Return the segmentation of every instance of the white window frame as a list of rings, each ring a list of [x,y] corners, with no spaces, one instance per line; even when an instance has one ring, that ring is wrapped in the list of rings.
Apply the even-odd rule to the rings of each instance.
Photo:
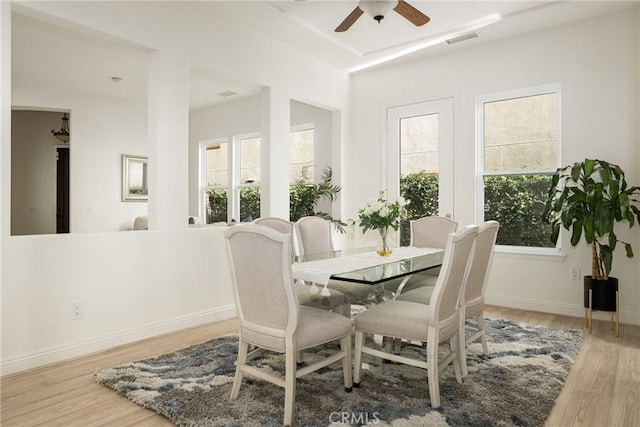
[[[451,97],[442,98],[424,101],[412,104],[391,106],[386,109],[386,145],[383,157],[383,166],[386,177],[387,198],[394,201],[400,194],[401,157],[400,122],[402,118],[434,114],[438,114],[439,144],[438,148],[439,172],[439,184],[438,205],[439,215],[455,219],[454,192],[454,172],[455,168],[454,159],[455,131],[455,99]]]
[[[316,129],[314,123],[308,123],[304,124],[296,125],[290,127],[290,134],[296,132],[302,131],[313,130],[314,132],[314,143],[313,158],[312,163],[314,167],[314,176],[312,181],[309,181],[310,184],[317,180],[316,175],[315,163],[316,153]],[[294,184],[294,181],[290,181],[290,186]],[[291,150],[291,147],[288,148]]]
[[[232,139],[232,146],[230,152],[230,166],[229,170],[230,174],[229,181],[230,185],[230,189],[228,197],[228,203],[231,208],[227,210],[230,217],[238,222],[243,220],[240,216],[240,188],[261,188],[262,177],[257,183],[241,183],[241,145],[243,140],[257,138],[261,138],[260,132],[253,132],[234,136]],[[259,148],[262,150],[262,146]]]
[[[199,211],[198,215],[202,220],[206,222],[207,216],[207,201],[206,192],[210,190],[221,189],[225,189],[229,193],[229,186],[209,186],[207,181],[207,147],[211,145],[226,143],[227,145],[229,142],[227,138],[217,138],[215,139],[207,140],[199,142],[199,197],[198,201]],[[228,158],[228,170],[230,169],[231,165]]]
[[[476,188],[477,210],[476,208],[478,224],[484,222],[484,176],[548,173],[554,173],[561,163],[561,122],[562,118],[561,107],[561,87],[558,83],[483,95],[476,98],[476,175],[477,181]],[[546,168],[526,170],[511,170],[484,172],[484,104],[489,102],[502,101],[519,98],[548,94],[556,93],[557,122],[557,151],[555,168]],[[538,257],[556,260],[563,258],[560,238],[555,248],[501,245],[495,247],[496,252],[518,257]]]
[[[256,183],[241,183],[241,144],[244,139],[261,138],[260,132],[252,132],[231,137],[231,139],[227,138],[218,138],[209,140],[201,141],[199,149],[199,167],[200,171],[199,176],[199,216],[206,221],[207,203],[207,198],[205,194],[208,190],[219,189],[227,190],[227,222],[231,222],[232,220],[241,221],[240,214],[240,189],[243,188],[261,187],[261,179]],[[228,175],[228,186],[207,186],[206,155],[207,145],[226,143],[229,144],[228,149],[227,167]]]
[[[261,138],[261,132],[253,132],[233,136],[230,139],[225,137],[201,141],[199,144],[199,216],[206,221],[207,203],[207,198],[205,195],[208,190],[221,189],[227,190],[228,203],[227,216],[227,222],[231,222],[232,220],[241,221],[240,214],[240,189],[243,188],[261,187],[262,178],[256,183],[241,183],[241,142],[246,139]],[[207,145],[229,143],[228,154],[228,186],[207,186],[207,161],[206,157]],[[314,130],[314,157],[313,161],[315,167],[316,147],[315,133],[316,129],[314,123],[307,123],[291,126],[290,132]],[[314,170],[314,180],[317,171]]]

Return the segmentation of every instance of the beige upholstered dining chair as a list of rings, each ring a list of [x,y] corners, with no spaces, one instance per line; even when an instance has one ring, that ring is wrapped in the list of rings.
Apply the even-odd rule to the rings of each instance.
[[[429,216],[410,221],[411,238],[410,239],[410,246],[430,248],[437,248],[444,249],[447,243],[448,235],[456,231],[458,226],[458,222],[446,217],[434,216]],[[396,290],[396,295],[400,295],[414,289],[434,286],[441,269],[439,268],[434,268],[415,274],[407,280],[403,287]]]
[[[240,323],[238,356],[235,376],[230,399],[238,398],[244,373],[273,383],[285,388],[284,411],[284,425],[292,425],[297,378],[333,363],[342,360],[345,390],[350,391],[352,386],[351,367],[351,322],[349,318],[327,310],[299,305],[294,291],[290,255],[290,236],[264,226],[248,225],[235,225],[225,232],[235,296]],[[250,365],[249,345],[257,347],[256,351],[266,350],[285,354],[285,378]],[[297,351],[340,340],[340,350],[316,362],[299,369],[296,364]]]
[[[476,330],[470,337],[465,339],[465,346],[480,338],[484,354],[488,354],[488,347],[486,343],[484,327],[484,297],[486,289],[488,275],[493,255],[497,235],[499,228],[499,222],[493,221],[487,221],[480,225],[475,247],[470,264],[469,274],[464,291],[464,296],[461,300],[462,312],[460,329],[464,332],[466,324]],[[397,300],[429,304],[432,296],[433,287],[424,287],[412,290],[398,296]],[[467,375],[466,359],[463,364],[463,376]]]
[[[437,248],[445,248],[449,234],[456,231],[458,226],[458,222],[446,217],[432,216],[429,216],[410,221],[411,236],[410,241],[410,246]]]
[[[309,286],[304,286],[304,288],[296,287],[296,291],[299,304],[307,306],[332,310],[335,309],[343,314],[346,309],[348,316],[348,309],[341,307],[345,302],[345,298],[344,294],[337,290],[332,290],[329,296],[324,296],[319,293],[311,294]],[[295,241],[294,224],[284,219],[276,217],[260,217],[253,221],[254,224],[263,225],[278,231],[289,235],[292,249]],[[297,250],[292,250],[293,254],[296,255]]]
[[[298,240],[299,255],[319,253],[328,253],[334,251],[332,237],[331,222],[323,218],[315,216],[307,216],[299,219],[295,224]]]
[[[438,277],[429,305],[397,300],[386,302],[364,311],[356,318],[355,325],[356,333],[354,383],[360,384],[362,369],[362,353],[426,369],[428,378],[431,407],[436,408],[440,407],[439,374],[448,364],[453,363],[457,381],[462,382],[462,362],[465,357],[464,335],[460,335],[459,324],[460,311],[459,303],[469,271],[470,260],[478,230],[478,226],[469,226],[457,233],[449,235],[442,266],[442,272]],[[375,334],[405,340],[426,342],[426,360],[418,360],[364,345],[365,334]],[[440,363],[438,356],[440,343],[449,342],[450,353]]]
[[[464,331],[465,323],[477,329],[475,333],[465,340],[466,346],[480,338],[484,354],[488,354],[488,348],[486,343],[484,327],[484,297],[486,289],[487,281],[494,251],[499,225],[498,221],[487,221],[480,225],[475,248],[471,263],[469,275],[465,289],[464,298],[461,302],[464,304],[464,318],[461,318],[461,327]],[[463,375],[466,375],[467,371],[466,362],[463,366]]]
[[[334,250],[331,225],[330,221],[320,217],[314,216],[302,217],[296,222],[296,226],[298,239],[298,245],[301,255],[307,254],[324,253],[328,253]],[[334,290],[342,293],[345,297],[346,305],[341,309],[345,315],[349,315],[351,303],[366,301],[367,297],[373,289],[368,285],[330,279],[327,286],[333,292]]]

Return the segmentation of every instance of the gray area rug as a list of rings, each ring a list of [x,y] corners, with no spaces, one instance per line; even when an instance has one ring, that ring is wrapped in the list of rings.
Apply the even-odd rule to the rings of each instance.
[[[582,330],[565,330],[524,324],[511,321],[486,319],[490,354],[485,357],[478,342],[468,347],[469,375],[463,384],[457,384],[451,365],[442,372],[440,382],[442,407],[436,410],[430,408],[426,370],[383,361],[366,355],[361,386],[348,393],[344,392],[341,363],[336,364],[298,379],[294,425],[300,426],[353,425],[368,424],[402,426],[542,426],[549,415],[582,342]],[[96,371],[95,380],[144,407],[155,410],[180,426],[282,426],[284,389],[246,375],[237,401],[230,401],[229,396],[234,374],[237,349],[237,336],[225,336],[166,355]],[[253,361],[264,369],[283,373],[283,358],[279,355],[267,355]],[[403,353],[424,354],[421,347],[403,344]],[[334,351],[330,346],[323,351]]]

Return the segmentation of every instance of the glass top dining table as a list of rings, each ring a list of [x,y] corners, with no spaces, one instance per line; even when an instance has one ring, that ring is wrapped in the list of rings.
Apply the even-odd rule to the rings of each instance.
[[[318,253],[295,257],[292,267],[294,278],[326,285],[330,279],[373,285],[408,276],[441,266],[444,256],[444,249],[420,248],[407,246],[395,248],[390,256],[379,256],[374,247],[339,250],[328,253]]]

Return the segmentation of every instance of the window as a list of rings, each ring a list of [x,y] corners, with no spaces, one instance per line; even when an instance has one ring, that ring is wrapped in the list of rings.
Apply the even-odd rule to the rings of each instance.
[[[552,176],[559,164],[560,132],[560,94],[559,85],[548,86],[485,96],[478,99],[478,162],[479,172],[478,193],[480,221],[495,219],[501,224],[497,240],[498,245],[513,247],[542,248],[554,248],[550,238],[550,226],[542,221],[541,216]]]
[[[260,145],[261,139],[259,135],[255,134],[233,138],[239,153],[235,162],[239,165],[239,179],[234,187],[233,200],[239,200],[234,205],[232,211],[232,218],[236,220],[250,220],[260,217]]]
[[[313,181],[314,177],[314,148],[315,130],[313,125],[304,125],[292,128],[290,135],[290,156],[289,181],[292,183],[301,178],[307,181]]]
[[[400,130],[400,192],[402,196],[411,202],[407,206],[407,219],[401,223],[401,245],[409,245],[411,237],[410,221],[426,216],[438,215],[439,171],[439,163],[438,159],[439,149],[438,130],[439,113],[400,118],[399,122]]]
[[[392,201],[399,195],[411,201],[407,206],[407,220],[402,221],[400,228],[400,245],[408,245],[410,241],[410,220],[432,215],[453,216],[453,163],[454,107],[453,97],[440,99],[387,108],[387,153],[386,166],[388,196]]]
[[[229,187],[228,170],[228,159],[229,145],[226,139],[217,139],[219,140],[207,141],[200,144],[201,152],[201,188],[200,192],[201,208],[201,212],[200,216],[204,217],[207,223],[227,221],[228,187]]]
[[[230,145],[226,139],[218,139],[201,143],[201,189],[200,193],[201,201],[201,216],[206,217],[206,223],[218,222],[239,221],[249,218],[257,218],[260,214],[260,137],[256,134],[235,136]]]
[[[260,217],[260,185],[261,181],[260,166],[260,149],[261,139],[258,133],[234,136],[231,143],[225,138],[206,141],[200,144],[201,173],[200,182],[200,216],[206,219],[206,223],[238,221]],[[290,159],[289,176],[292,183],[301,178],[312,183],[314,176],[314,145],[315,131],[313,123],[292,128],[290,136]],[[303,207],[309,205],[307,198],[300,197]],[[296,192],[292,185],[290,192]]]

